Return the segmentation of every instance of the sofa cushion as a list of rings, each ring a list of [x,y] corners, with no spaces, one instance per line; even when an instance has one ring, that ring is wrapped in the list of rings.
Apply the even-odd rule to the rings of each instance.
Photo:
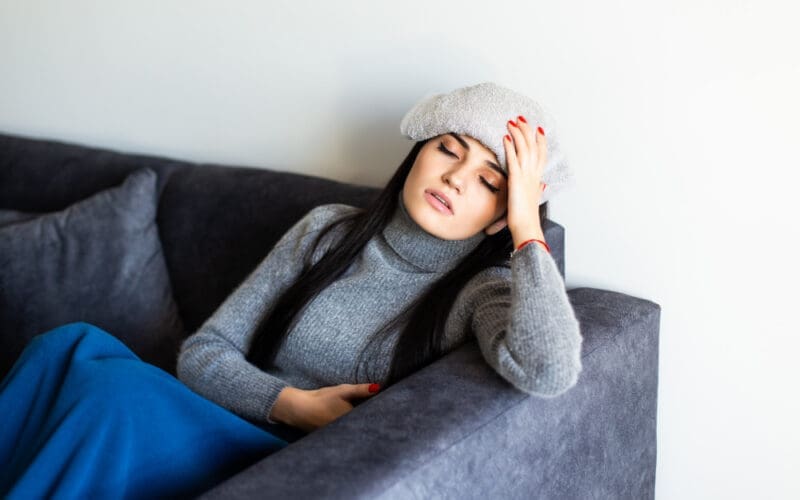
[[[0,210],[0,342],[5,348],[0,354],[0,377],[4,376],[32,337],[68,322],[84,321],[100,327],[122,340],[141,358],[173,374],[180,342],[184,336],[183,326],[174,300],[155,220],[158,198],[156,188],[157,174],[148,167],[132,172],[121,185],[99,192],[60,211],[41,214],[11,210]]]
[[[27,212],[12,210],[0,210],[0,227],[8,224],[22,222],[28,220],[33,219],[41,215],[33,212]]]

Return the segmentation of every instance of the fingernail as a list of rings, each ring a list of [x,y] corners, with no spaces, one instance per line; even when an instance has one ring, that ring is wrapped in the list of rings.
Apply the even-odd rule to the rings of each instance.
[[[536,129],[543,135],[545,135],[544,129],[540,126]]]
[[[520,115],[519,114],[518,119],[524,123],[527,123],[527,120],[523,117],[525,116]]]
[[[515,127],[518,127],[518,125],[511,120],[509,120],[508,123]]]
[[[370,393],[373,393],[378,392],[380,388],[379,384],[375,383],[374,383],[370,385],[368,389]]]
[[[511,138],[508,134],[503,137],[509,141],[511,141]]]

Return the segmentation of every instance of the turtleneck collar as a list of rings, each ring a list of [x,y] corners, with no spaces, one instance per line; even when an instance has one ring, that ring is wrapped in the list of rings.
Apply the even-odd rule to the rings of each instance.
[[[463,240],[447,240],[441,239],[429,233],[416,223],[408,212],[403,200],[402,191],[398,195],[398,201],[396,209],[391,219],[383,231],[383,235],[387,243],[402,259],[426,272],[446,272],[454,268],[463,257],[476,248],[486,235],[482,231],[471,237]]]

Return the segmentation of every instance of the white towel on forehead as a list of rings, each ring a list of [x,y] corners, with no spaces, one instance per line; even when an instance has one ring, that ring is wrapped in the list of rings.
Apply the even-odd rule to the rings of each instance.
[[[400,127],[401,133],[412,140],[419,141],[450,132],[467,135],[480,142],[496,155],[500,166],[507,172],[507,167],[503,136],[508,133],[507,120],[517,120],[517,116],[523,115],[534,130],[540,125],[545,130],[547,145],[547,159],[541,181],[547,184],[539,202],[543,204],[564,188],[574,184],[574,177],[559,144],[555,120],[539,103],[526,96],[492,82],[485,82],[460,88],[444,94],[428,94],[410,109],[401,120]]]

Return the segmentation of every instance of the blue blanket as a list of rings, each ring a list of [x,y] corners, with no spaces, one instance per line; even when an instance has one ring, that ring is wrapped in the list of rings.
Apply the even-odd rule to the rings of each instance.
[[[34,338],[0,386],[0,496],[11,498],[138,498],[190,496],[199,494],[262,458],[288,445],[287,441],[279,438],[195,393],[170,374],[142,361],[117,339],[96,326],[78,321],[58,327]]]

